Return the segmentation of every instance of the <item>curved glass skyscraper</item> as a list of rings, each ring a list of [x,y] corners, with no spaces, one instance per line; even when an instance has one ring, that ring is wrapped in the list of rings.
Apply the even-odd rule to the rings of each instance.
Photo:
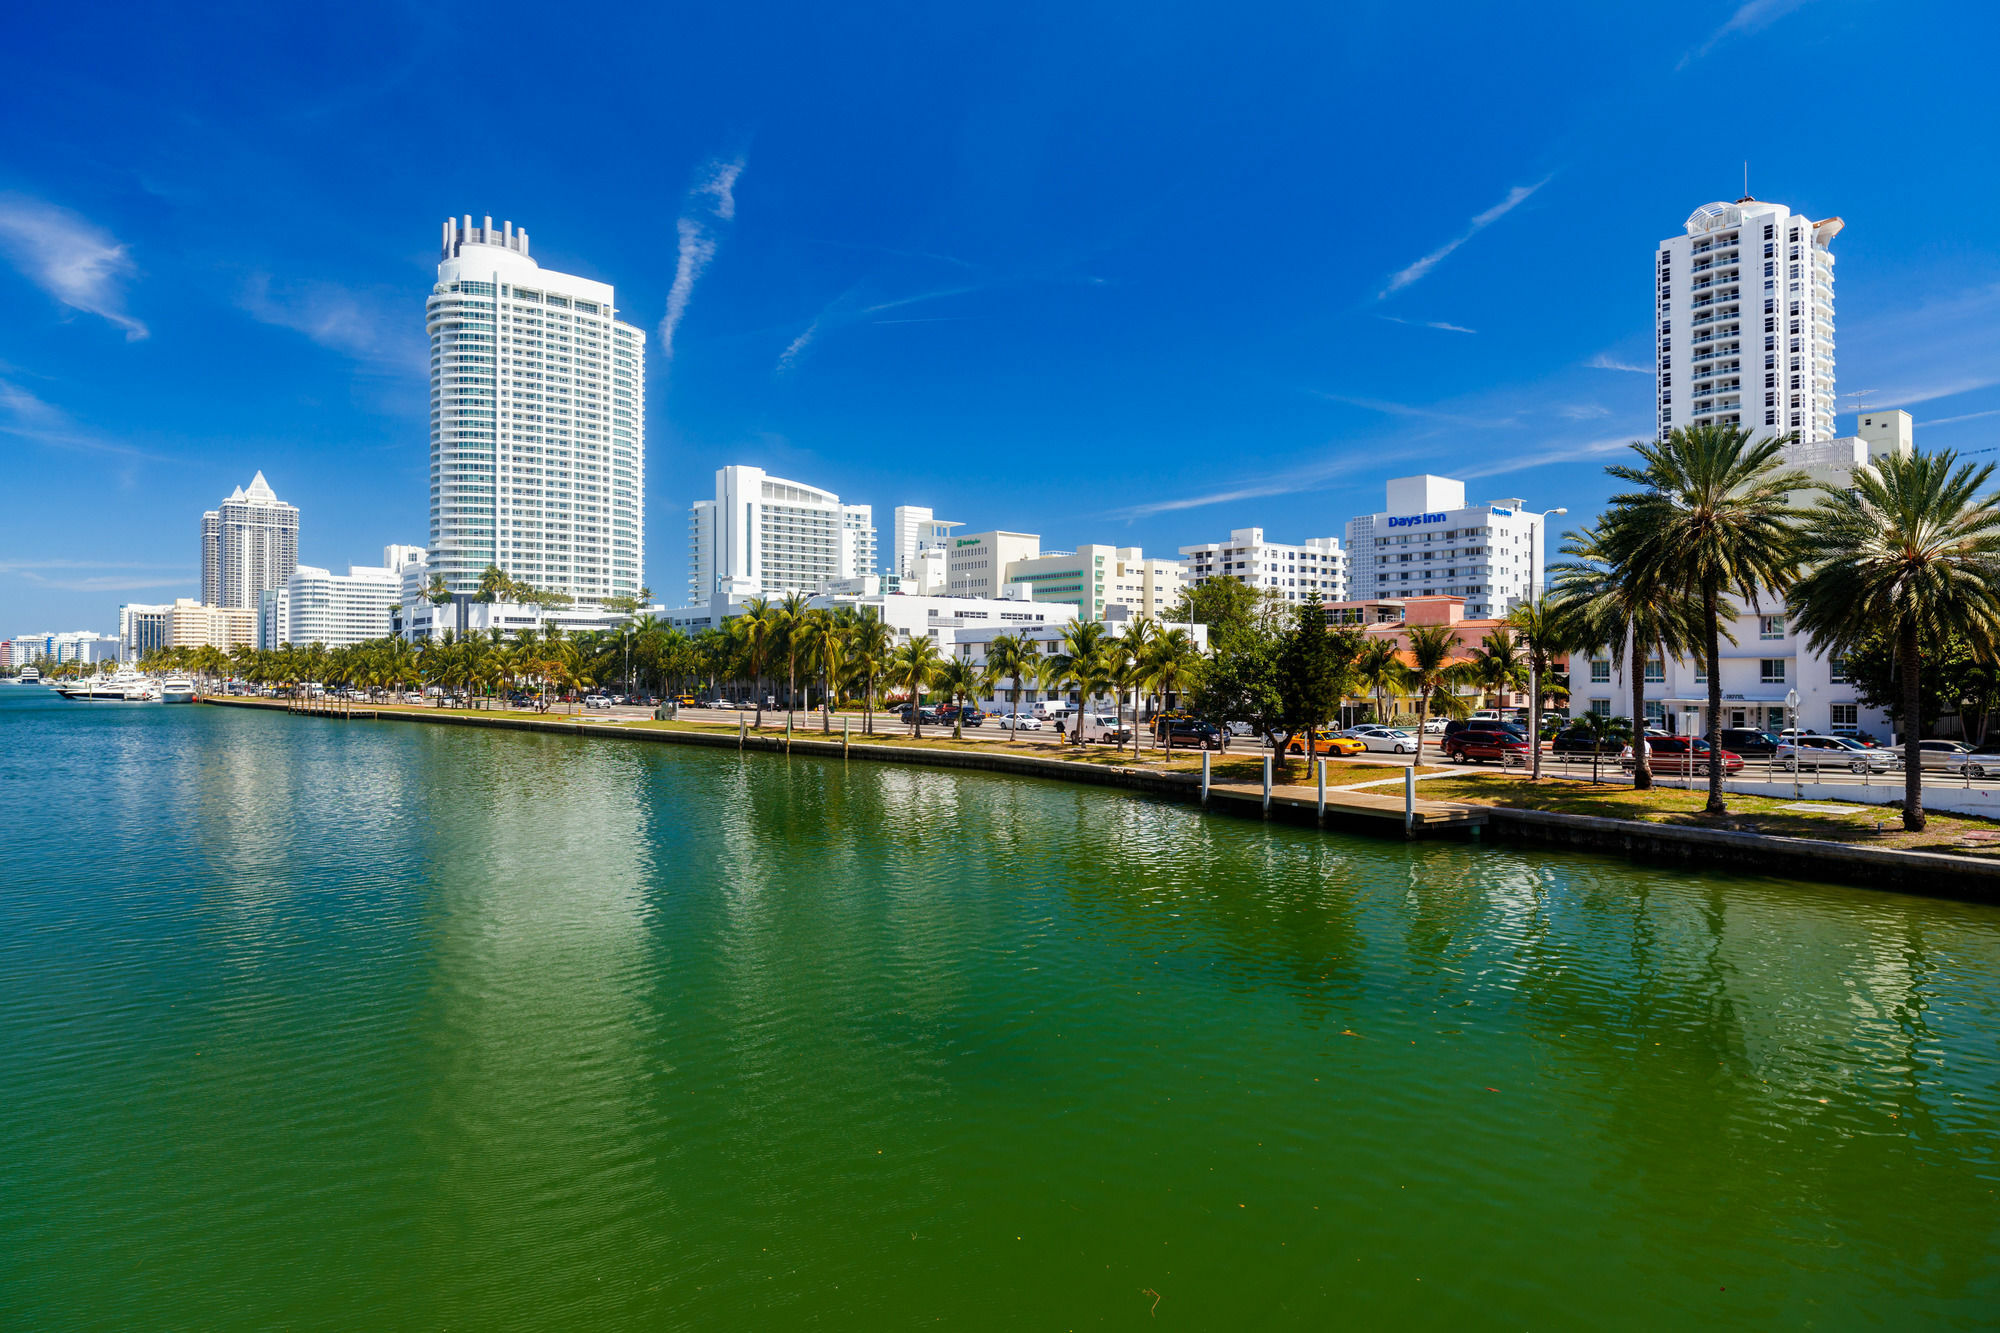
[[[425,309],[431,349],[430,573],[441,574],[452,592],[472,593],[489,564],[522,583],[567,594],[583,602],[637,594],[642,584],[644,537],[644,334],[619,318],[611,285],[541,268],[530,256],[527,230],[466,217],[444,222],[438,279]]]

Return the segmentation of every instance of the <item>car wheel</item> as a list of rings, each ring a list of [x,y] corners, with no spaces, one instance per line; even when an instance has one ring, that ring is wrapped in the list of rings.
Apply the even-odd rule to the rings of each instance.
[[[1966,771],[1971,778],[1978,779],[1985,777],[1985,770],[1982,765],[1974,764],[1967,764]]]
[[[1857,774],[1862,775],[1866,775],[1869,770],[1869,765],[1864,761],[1856,761],[1851,764],[1851,770]]]

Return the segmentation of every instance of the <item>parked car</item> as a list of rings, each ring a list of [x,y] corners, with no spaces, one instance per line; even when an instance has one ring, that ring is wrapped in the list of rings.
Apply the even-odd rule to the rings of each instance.
[[[1019,731],[1040,731],[1044,729],[1044,723],[1038,718],[1029,713],[1014,714],[997,712],[992,715],[1001,729]]]
[[[981,727],[987,719],[988,714],[979,708],[969,705],[962,710],[961,722],[964,727]]]
[[[1498,761],[1504,766],[1526,765],[1529,761],[1531,751],[1526,737],[1501,726],[1487,727],[1470,727],[1446,735],[1442,743],[1445,758],[1471,762]]]
[[[1434,717],[1426,720],[1423,726],[1424,733],[1428,735],[1445,733],[1449,722],[1448,719]]]
[[[591,694],[584,697],[583,702],[584,707],[590,709],[607,709],[611,707],[613,701],[611,697],[603,694]]]
[[[1723,748],[1747,758],[1770,758],[1776,754],[1780,743],[1779,739],[1760,730],[1744,728],[1725,728],[1720,735]]]
[[[1163,742],[1177,749],[1184,748],[1212,750],[1224,749],[1224,734],[1222,729],[1211,723],[1189,718],[1173,718],[1159,733]]]
[[[1469,731],[1482,732],[1504,732],[1513,736],[1525,743],[1527,739],[1526,728],[1520,724],[1496,718],[1447,719],[1440,730],[1447,739]],[[1430,731],[1430,724],[1426,723],[1426,732]]]
[[[1684,776],[1705,776],[1710,768],[1709,747],[1706,740],[1696,737],[1661,735],[1647,735],[1648,765],[1652,771]],[[1743,769],[1742,757],[1724,748],[1720,754],[1725,774],[1733,774]],[[1629,772],[1636,766],[1631,746],[1623,746],[1619,755],[1620,765]]]
[[[1896,759],[1891,752],[1880,749],[1872,750],[1846,737],[1808,734],[1785,739],[1777,747],[1774,762],[1787,771],[1846,767],[1854,773],[1886,772],[1896,767]]]
[[[1417,737],[1412,733],[1405,730],[1372,725],[1353,728],[1344,734],[1360,741],[1365,751],[1398,754],[1414,754],[1417,748]]]
[[[1614,756],[1622,750],[1624,744],[1619,741],[1596,741],[1587,730],[1581,727],[1572,727],[1557,735],[1551,743],[1551,754],[1588,757],[1594,752],[1606,756]]]
[[[1983,747],[1975,749],[1959,742],[1940,740],[1921,740],[1919,744],[1921,752],[1921,767],[1926,770],[1938,770],[1979,779],[1989,774],[2000,774],[2000,754]]]
[[[1335,734],[1323,728],[1317,731],[1315,748],[1321,756],[1346,756],[1365,752],[1366,746],[1357,738]],[[1280,753],[1288,756],[1307,757],[1307,735],[1302,731],[1291,733]]]

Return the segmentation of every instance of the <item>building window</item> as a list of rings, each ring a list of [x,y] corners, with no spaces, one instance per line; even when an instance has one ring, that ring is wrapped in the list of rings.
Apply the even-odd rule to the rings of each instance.
[[[1834,704],[1830,706],[1830,730],[1837,735],[1854,735],[1858,730],[1858,705],[1850,704]]]
[[[1607,698],[1592,698],[1589,703],[1589,712],[1596,715],[1607,717],[1611,715],[1611,700]]]
[[[1831,683],[1838,684],[1845,684],[1850,682],[1847,656],[1840,654],[1834,654],[1829,657],[1829,670]]]
[[[1785,636],[1785,618],[1781,615],[1767,615],[1760,618],[1760,639],[1765,641],[1782,640]]]
[[[1664,660],[1655,658],[1647,661],[1644,670],[1644,682],[1649,683],[1665,683]]]
[[[1773,731],[1780,730],[1786,726],[1786,709],[1782,706],[1771,706],[1766,709],[1766,727]]]
[[[1607,658],[1592,658],[1590,662],[1590,677],[1591,683],[1609,683],[1611,676],[1611,664]]]
[[[1760,659],[1760,683],[1784,683],[1786,679],[1786,659]]]

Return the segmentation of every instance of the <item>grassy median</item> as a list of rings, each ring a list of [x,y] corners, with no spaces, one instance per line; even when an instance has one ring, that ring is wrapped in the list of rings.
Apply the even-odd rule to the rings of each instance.
[[[1705,814],[1706,791],[1658,787],[1648,791],[1546,778],[1540,783],[1504,778],[1438,778],[1425,781],[1420,793],[1428,799],[1521,808],[1689,827],[1731,830],[1905,850],[1939,851],[1988,859],[2000,857],[2000,823],[1976,817],[1930,812],[1922,834],[1903,831],[1900,808],[1853,803],[1840,813],[1786,808],[1802,804],[1819,805],[1831,802],[1726,793],[1729,815],[1718,817]]]

